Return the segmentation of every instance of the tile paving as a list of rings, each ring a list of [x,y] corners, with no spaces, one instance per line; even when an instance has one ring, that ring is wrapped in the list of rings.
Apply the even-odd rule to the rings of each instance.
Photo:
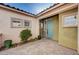
[[[71,49],[61,46],[56,42],[52,40],[48,39],[43,39],[33,42],[28,43],[17,47],[15,48],[7,49],[9,50],[0,51],[0,55],[77,55],[77,51]]]

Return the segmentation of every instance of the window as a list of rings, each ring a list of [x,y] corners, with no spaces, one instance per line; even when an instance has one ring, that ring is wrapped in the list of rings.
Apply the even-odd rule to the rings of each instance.
[[[11,27],[22,27],[22,20],[21,20],[17,18],[11,18]]]
[[[29,26],[29,21],[24,21],[24,26]]]
[[[77,26],[77,20],[75,15],[70,16],[64,17],[64,21],[63,22],[64,27],[72,27]]]
[[[24,27],[30,27],[30,21],[24,20]]]
[[[28,28],[29,27],[30,29],[30,22],[32,21],[26,20],[15,18],[11,18],[11,27],[16,28],[21,28],[25,27]]]

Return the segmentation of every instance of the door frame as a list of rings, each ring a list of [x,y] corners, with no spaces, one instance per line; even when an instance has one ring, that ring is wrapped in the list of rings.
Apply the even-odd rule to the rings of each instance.
[[[40,31],[41,34],[40,34],[42,38],[52,39],[53,38],[48,38],[48,31],[47,26],[47,22],[53,20],[50,18],[46,18],[48,19],[40,20],[43,22],[40,22],[40,29],[43,29],[41,30]],[[41,25],[42,25],[42,26],[41,27]]]

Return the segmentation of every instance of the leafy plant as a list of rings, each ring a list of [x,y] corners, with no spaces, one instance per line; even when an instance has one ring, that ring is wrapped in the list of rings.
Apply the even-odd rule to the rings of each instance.
[[[31,31],[27,29],[23,30],[20,32],[21,41],[23,42],[26,42],[29,37],[32,36]]]
[[[12,45],[12,40],[5,40],[4,43],[4,47],[6,48],[10,48]]]

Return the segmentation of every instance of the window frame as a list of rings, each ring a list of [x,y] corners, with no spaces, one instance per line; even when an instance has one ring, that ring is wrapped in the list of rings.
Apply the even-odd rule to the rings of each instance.
[[[23,27],[23,23],[22,19],[11,17],[11,28],[22,28]],[[21,25],[22,26],[15,26],[13,25],[13,21],[20,21]]]
[[[24,28],[31,28],[31,21],[29,20],[24,20],[23,23]],[[29,22],[28,25],[29,26],[25,26],[25,22]]]
[[[77,13],[75,12],[73,13],[67,14],[62,16],[62,27],[77,27],[77,24],[74,24],[75,25],[71,24],[73,25],[70,25],[66,24],[68,25],[64,24],[65,17],[69,17],[72,16],[76,17],[75,20],[76,18],[75,22],[76,20],[76,23],[77,23],[78,20],[77,20]]]

